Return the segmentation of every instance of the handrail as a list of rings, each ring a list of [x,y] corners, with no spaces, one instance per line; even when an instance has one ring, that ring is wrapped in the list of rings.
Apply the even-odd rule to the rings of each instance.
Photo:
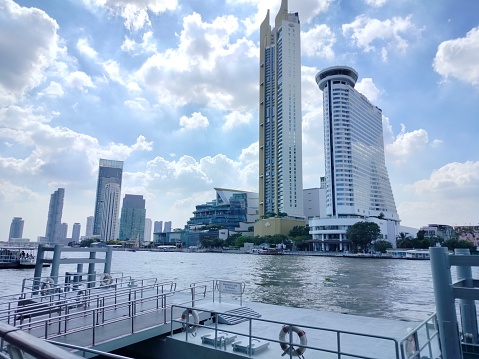
[[[78,351],[87,352],[100,355],[102,357],[106,357],[116,359],[132,359],[131,357],[121,356],[123,355],[114,354],[89,348],[74,345],[66,343],[50,340],[46,340],[46,342],[53,344],[57,346],[61,346],[76,350]]]
[[[256,322],[278,324],[282,326],[295,327],[301,326],[303,328],[328,332],[336,333],[336,350],[334,350],[300,344],[299,347],[338,355],[338,358],[344,356],[365,359],[380,359],[377,357],[372,357],[346,352],[341,349],[341,334],[372,338],[388,341],[392,343],[396,359],[400,359],[400,354],[399,343],[395,338],[377,335],[359,333],[355,332],[313,326],[295,323],[290,323],[271,320],[229,313],[219,312],[212,310],[173,304],[170,309],[171,311],[171,328],[170,332],[172,336],[174,333],[173,323],[180,323],[188,327],[207,328],[215,331],[215,339],[218,338],[218,331],[236,335],[247,336],[251,347],[252,339],[256,339],[263,340],[280,344],[286,344],[290,347],[293,345],[297,347],[299,346],[292,342],[292,336],[290,336],[288,341],[282,341],[278,339],[257,335],[253,335],[253,323]],[[174,308],[185,309],[185,311],[193,310],[211,313],[211,315],[214,319],[215,324],[214,328],[203,324],[190,322],[189,315],[185,320],[179,319],[173,319],[173,312]],[[228,329],[223,326],[219,330],[218,325],[218,315],[226,315],[233,317],[245,319],[249,322],[248,333],[234,331]],[[185,340],[188,341],[189,330],[185,330]],[[289,355],[290,359],[294,356],[293,351],[290,351]],[[253,354],[249,352],[248,354],[250,358]],[[215,340],[214,348],[217,349]]]
[[[76,359],[80,357],[45,341],[31,335],[5,323],[0,322],[0,335],[3,340],[7,342],[14,348],[11,349],[17,348],[21,351],[29,354],[38,359]]]
[[[44,328],[44,333],[40,336],[44,339],[51,339],[74,333],[92,329],[92,338],[91,345],[96,346],[95,332],[95,328],[109,324],[127,320],[131,322],[131,333],[135,333],[135,318],[155,312],[159,310],[163,310],[163,323],[167,324],[167,309],[172,305],[167,303],[166,298],[181,293],[188,293],[192,290],[188,288],[171,292],[158,292],[152,295],[141,296],[142,287],[131,288],[127,299],[123,301],[124,295],[114,303],[105,304],[105,300],[102,298],[97,299],[97,306],[90,308],[72,312],[69,311],[69,303],[64,303],[60,305],[61,310],[57,312],[57,316],[51,316],[52,313],[47,311],[41,312],[49,317],[43,317],[36,320],[31,320],[27,323],[19,324],[17,328],[22,329],[27,328],[30,330],[37,328]],[[88,322],[87,317],[91,318],[90,324],[72,328],[68,328],[69,319],[82,318]],[[128,315],[119,317],[106,318],[104,314],[122,308],[128,308]],[[156,303],[151,307],[138,309],[136,304],[151,302]],[[182,304],[191,303],[191,298],[177,304]],[[151,291],[156,287],[158,290],[158,284],[156,284],[146,291]],[[204,299],[206,295],[202,298],[197,298],[197,300]],[[58,325],[50,327],[53,323]]]

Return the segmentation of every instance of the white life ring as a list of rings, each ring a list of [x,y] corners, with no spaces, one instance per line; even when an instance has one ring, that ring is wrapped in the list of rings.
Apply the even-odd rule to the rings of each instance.
[[[105,273],[101,276],[100,281],[100,286],[107,286],[112,284],[113,283],[113,279],[111,275],[109,273]]]
[[[405,347],[407,358],[409,358],[414,354],[417,352],[417,345],[415,335],[415,333],[414,333],[407,337],[405,344]],[[411,330],[413,329],[409,328],[408,327],[407,332],[413,331]],[[413,357],[416,358],[416,356]]]
[[[186,309],[182,314],[181,319],[183,323],[183,329],[192,334],[193,336],[196,335],[197,327],[199,323],[199,316],[197,311],[192,309]],[[191,322],[190,317],[190,315],[193,319],[193,322]],[[188,323],[187,325],[186,323],[188,319]],[[195,323],[193,324],[189,324],[190,323]]]
[[[307,345],[307,339],[305,331],[297,327],[293,326],[284,325],[281,330],[279,336],[279,340],[281,341],[280,345],[282,350],[283,350],[284,354],[289,354],[293,356],[298,356],[302,355],[306,350],[305,346]],[[291,348],[288,343],[289,341],[289,335],[292,331],[297,334],[300,340],[300,346],[295,349],[292,345]],[[286,340],[286,334],[288,334],[288,340]]]
[[[53,290],[55,286],[54,280],[50,277],[47,277],[43,282],[42,280],[40,287],[42,296],[47,295],[49,295],[53,293]]]

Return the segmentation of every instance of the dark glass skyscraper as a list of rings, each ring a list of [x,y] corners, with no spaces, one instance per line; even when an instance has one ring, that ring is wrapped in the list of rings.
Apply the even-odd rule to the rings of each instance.
[[[45,236],[49,243],[61,243],[62,238],[61,235],[61,222],[63,206],[65,190],[64,188],[60,188],[51,195],[49,207],[47,223]]]
[[[145,202],[142,195],[134,195],[126,194],[123,200],[123,204],[121,212],[120,231],[119,240],[135,240],[139,238],[140,242],[144,240],[145,220],[146,215]]]
[[[123,165],[123,161],[119,161],[104,159],[100,159],[95,206],[93,232],[93,236],[101,236],[102,232],[102,225],[115,229],[118,218],[117,214],[119,210],[107,212],[104,208],[106,203],[105,200],[107,199],[105,196],[108,183],[109,184],[117,184],[121,192],[121,188]],[[114,215],[109,218],[103,218],[106,213],[116,213],[116,217]],[[119,206],[119,201],[117,201],[116,206]],[[106,238],[100,238],[103,240],[109,240]]]
[[[9,236],[8,240],[10,241],[13,238],[22,238],[23,235],[24,221],[21,217],[14,217],[11,224],[10,229]]]

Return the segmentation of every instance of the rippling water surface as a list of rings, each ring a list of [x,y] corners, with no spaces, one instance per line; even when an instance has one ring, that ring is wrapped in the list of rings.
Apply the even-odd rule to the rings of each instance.
[[[286,255],[280,256],[270,256],[224,253],[143,252],[132,252],[114,251],[111,271],[120,272],[138,278],[156,278],[176,281],[178,289],[185,287],[191,283],[209,279],[224,279],[246,282],[245,299],[260,302],[369,316],[410,320],[422,320],[435,311],[430,266],[430,261],[413,261],[393,259],[368,259]],[[4,294],[20,292],[22,279],[33,277],[33,269],[26,270],[1,270],[0,283]],[[60,267],[60,274],[77,268],[73,266]],[[44,275],[49,276],[49,268],[44,268]],[[102,266],[96,266],[97,273],[102,271]]]

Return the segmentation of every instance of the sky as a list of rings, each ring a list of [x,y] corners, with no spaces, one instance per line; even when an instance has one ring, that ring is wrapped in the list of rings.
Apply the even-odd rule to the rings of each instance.
[[[66,188],[62,221],[69,224],[68,237],[75,222],[81,223],[83,236],[87,217],[93,215],[99,158],[125,161],[121,194],[142,194],[146,199],[147,218],[172,222],[173,228],[183,228],[197,206],[215,198],[215,187],[258,191],[259,26],[270,8],[272,22],[280,6],[280,0],[218,0],[200,1],[168,0],[0,0],[0,240],[7,240],[12,217],[22,217],[25,221],[23,237],[35,240],[45,232],[50,195],[59,187]],[[303,155],[303,188],[318,187],[324,172],[322,94],[314,80],[315,73],[327,67],[337,65],[351,66],[360,74],[356,88],[382,109],[386,162],[398,212],[403,225],[417,228],[432,223],[456,225],[479,225],[479,1],[451,0],[289,0],[289,12],[298,12],[301,24]]]

